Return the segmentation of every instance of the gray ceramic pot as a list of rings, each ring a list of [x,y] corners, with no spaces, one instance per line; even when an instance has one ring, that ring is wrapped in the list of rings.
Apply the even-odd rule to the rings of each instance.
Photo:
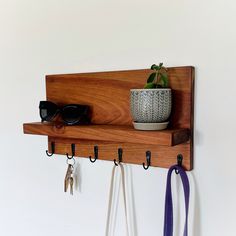
[[[140,123],[158,123],[166,121],[169,117],[171,112],[171,91],[170,87],[165,89],[131,89],[130,92],[130,102],[131,114],[134,121]]]

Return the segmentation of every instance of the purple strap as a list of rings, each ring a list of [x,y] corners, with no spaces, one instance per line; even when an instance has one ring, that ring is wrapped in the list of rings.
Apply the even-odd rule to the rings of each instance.
[[[166,191],[165,204],[164,232],[164,236],[173,236],[173,209],[171,185],[171,177],[173,170],[178,170],[179,173],[182,181],[184,191],[185,201],[185,223],[184,232],[183,236],[188,236],[188,220],[189,202],[189,198],[190,192],[189,181],[187,175],[185,171],[181,166],[175,165],[171,167],[170,168],[168,172],[167,179]]]

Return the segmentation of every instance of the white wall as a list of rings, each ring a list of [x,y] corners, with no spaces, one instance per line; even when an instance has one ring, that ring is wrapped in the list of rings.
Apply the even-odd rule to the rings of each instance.
[[[63,192],[63,182],[66,166],[64,157],[60,156],[51,159],[46,157],[45,152],[47,141],[46,137],[22,135],[22,122],[38,121],[38,101],[45,99],[45,87],[44,78],[45,74],[144,68],[148,67],[153,63],[164,62],[166,66],[192,65],[196,67],[195,144],[195,161],[194,170],[189,174],[191,181],[191,201],[190,236],[232,236],[236,234],[235,225],[236,199],[235,180],[236,176],[235,141],[236,126],[235,97],[236,88],[235,69],[236,53],[235,0],[209,0],[205,1],[183,0],[176,1],[166,0],[127,0],[113,1],[103,0],[71,1],[55,0],[0,0],[0,106],[1,112],[0,132],[1,157],[0,168],[0,235],[7,236],[52,236],[78,235],[87,236],[104,236],[110,178],[112,163],[99,161],[93,165],[86,159],[79,159],[81,174],[81,192],[77,192],[73,197]],[[127,172],[132,174],[136,222],[136,236],[162,236],[166,169],[153,168],[145,172],[141,166],[130,166]],[[120,211],[117,218],[117,235],[124,236],[123,212]],[[183,215],[182,210],[178,210],[175,215]],[[182,191],[177,181],[177,190]]]

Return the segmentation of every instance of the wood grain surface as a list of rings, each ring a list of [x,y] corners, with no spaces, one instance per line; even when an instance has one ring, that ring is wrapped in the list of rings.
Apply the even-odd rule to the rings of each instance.
[[[172,92],[172,111],[168,130],[162,131],[137,131],[132,128],[132,121],[130,113],[130,89],[137,88],[143,88],[147,78],[151,71],[148,69],[121,71],[99,72],[73,74],[53,75],[46,76],[46,88],[47,100],[54,102],[59,105],[74,104],[85,104],[91,106],[91,116],[93,125],[84,127],[80,126],[70,126],[35,123],[24,124],[24,132],[30,134],[37,134],[49,136],[49,150],[51,141],[56,141],[56,153],[63,154],[70,151],[71,142],[76,144],[76,156],[85,156],[93,155],[93,147],[96,143],[99,147],[99,159],[104,160],[113,160],[117,155],[118,146],[123,148],[123,162],[134,164],[142,164],[145,160],[145,153],[148,149],[152,154],[152,158],[151,165],[167,168],[176,163],[177,154],[182,154],[184,158],[183,164],[187,171],[193,169],[193,129],[194,107],[194,68],[190,66],[168,68],[169,81]]]
[[[154,131],[143,131],[135,130],[132,126],[110,125],[95,125],[71,126],[59,124],[55,125],[54,123],[43,123],[37,122],[35,123],[29,123],[24,124],[24,133],[31,134],[44,135],[56,137],[69,138],[73,138],[89,140],[109,141],[118,142],[142,144],[164,145],[171,146],[186,142],[189,140],[189,129],[173,129],[163,130],[158,132]]]
[[[94,146],[97,145],[98,147],[98,160],[106,160],[113,161],[114,159],[118,160],[118,147],[123,149],[122,163],[126,163],[142,165],[142,163],[146,162],[146,151],[151,151],[151,166],[158,167],[168,168],[172,165],[177,163],[177,155],[181,153],[183,156],[183,165],[186,170],[191,170],[192,168],[191,162],[189,158],[190,148],[189,143],[186,143],[170,147],[166,146],[161,146],[146,144],[119,143],[109,142],[105,142],[94,140],[65,139],[52,137],[49,137],[49,151],[51,151],[51,142],[55,142],[55,153],[64,155],[68,152],[71,156],[71,144],[74,143],[75,145],[75,153],[76,157],[86,157],[90,156],[94,157]]]
[[[130,113],[130,89],[135,88],[143,88],[146,82],[146,80],[151,71],[147,69],[141,70],[116,71],[106,72],[83,73],[77,74],[53,75],[46,76],[46,83],[47,99],[60,105],[75,103],[80,104],[86,104],[91,106],[92,114],[92,124],[99,124],[132,125],[132,119]],[[187,128],[191,129],[192,102],[193,102],[192,94],[193,90],[193,67],[176,67],[172,68],[168,68],[169,82],[172,89],[173,102],[170,126],[176,128]]]

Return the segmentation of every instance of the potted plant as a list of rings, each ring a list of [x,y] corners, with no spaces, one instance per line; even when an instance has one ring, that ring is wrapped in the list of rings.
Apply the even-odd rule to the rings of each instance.
[[[148,76],[147,82],[143,89],[131,89],[130,100],[131,113],[133,120],[134,128],[142,130],[161,130],[167,128],[168,123],[168,119],[170,115],[171,111],[171,90],[168,86],[168,74],[167,70],[163,65],[163,63],[159,63],[159,65],[153,64],[151,67],[152,73]]]

